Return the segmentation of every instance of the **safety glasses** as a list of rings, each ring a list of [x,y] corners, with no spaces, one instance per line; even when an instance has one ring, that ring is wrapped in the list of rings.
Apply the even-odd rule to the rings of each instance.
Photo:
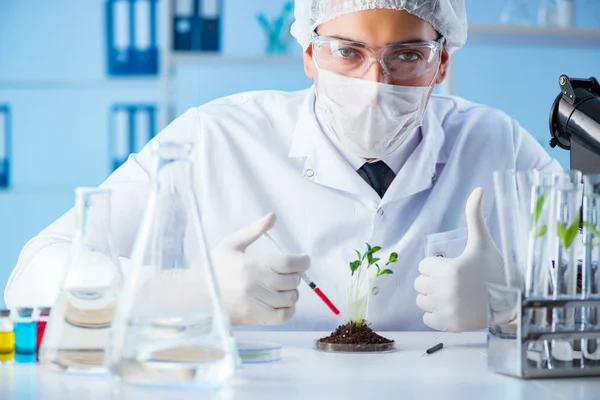
[[[400,81],[412,79],[423,75],[439,65],[440,58],[445,41],[444,36],[436,41],[424,41],[389,45],[384,47],[376,48],[363,43],[325,36],[319,36],[314,30],[312,35],[313,57],[318,67],[342,75],[355,78],[361,78],[374,62],[379,62],[384,70],[392,79]]]

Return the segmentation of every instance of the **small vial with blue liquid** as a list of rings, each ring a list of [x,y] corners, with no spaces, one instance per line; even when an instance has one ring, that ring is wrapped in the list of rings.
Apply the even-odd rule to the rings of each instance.
[[[37,337],[37,324],[33,316],[33,308],[25,307],[17,308],[17,316],[14,323],[15,355],[15,361],[18,363],[36,363]]]
[[[11,311],[7,309],[0,309],[0,364],[10,364],[14,362],[14,352],[15,342],[14,335],[13,324],[10,318]]]

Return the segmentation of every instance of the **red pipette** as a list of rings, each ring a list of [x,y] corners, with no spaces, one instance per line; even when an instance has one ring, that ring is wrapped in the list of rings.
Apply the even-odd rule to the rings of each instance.
[[[335,315],[339,315],[341,313],[340,312],[331,301],[317,286],[312,279],[308,277],[307,273],[303,273],[300,275],[303,281],[309,285],[309,286],[323,301],[331,310]]]
[[[319,297],[329,308],[336,316],[340,316],[340,312],[331,301],[306,273],[300,274],[301,278]],[[269,238],[274,245],[278,248],[280,252],[285,253],[275,240],[267,233],[264,235]]]

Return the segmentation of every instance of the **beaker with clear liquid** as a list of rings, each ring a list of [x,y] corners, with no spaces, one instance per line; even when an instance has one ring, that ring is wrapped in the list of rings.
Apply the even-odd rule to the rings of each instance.
[[[224,304],[218,289],[209,252],[203,230],[194,184],[193,146],[188,143],[153,143],[153,184],[132,253],[131,262],[132,271],[126,283],[117,311],[109,345],[107,362],[112,373],[121,381],[132,384],[149,385],[187,385],[209,389],[221,389],[234,374],[240,361]]]
[[[114,313],[123,284],[123,277],[119,261],[110,238],[110,188],[76,188],[75,215],[76,229],[67,265],[58,295],[49,318],[39,352],[39,363],[44,368],[53,370],[73,372],[107,373],[104,357]]]

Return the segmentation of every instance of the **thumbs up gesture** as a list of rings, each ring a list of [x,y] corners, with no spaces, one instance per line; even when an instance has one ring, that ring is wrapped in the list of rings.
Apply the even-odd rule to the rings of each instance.
[[[226,306],[232,325],[281,325],[292,317],[295,311],[295,305],[299,297],[297,289],[301,281],[300,274],[308,269],[310,264],[310,258],[306,255],[293,255],[273,254],[252,258],[246,255],[246,249],[274,226],[276,221],[276,214],[270,213],[261,219],[223,239],[213,250],[211,254],[218,284]]]
[[[424,311],[423,321],[427,326],[440,331],[460,332],[486,328],[487,293],[485,282],[501,283],[504,277],[502,256],[495,245],[485,225],[481,210],[483,192],[482,188],[476,188],[469,197],[466,206],[466,217],[468,233],[467,243],[463,253],[457,258],[428,257],[421,261],[419,268],[420,275],[414,282],[415,289],[419,293],[416,300],[418,307]]]

